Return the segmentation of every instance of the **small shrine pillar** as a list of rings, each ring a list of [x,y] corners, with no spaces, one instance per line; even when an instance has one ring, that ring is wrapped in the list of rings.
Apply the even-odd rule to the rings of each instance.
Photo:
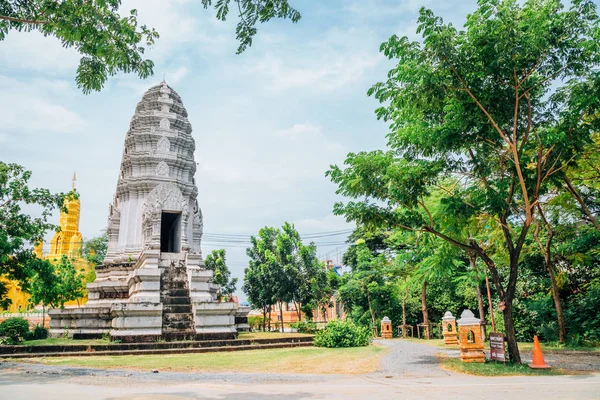
[[[484,344],[481,333],[480,323],[480,319],[476,318],[470,310],[466,309],[461,314],[461,318],[457,321],[459,332],[459,337],[460,359],[464,362],[485,362]]]
[[[456,327],[456,320],[450,311],[447,311],[442,319],[442,330],[444,342],[445,345],[459,345],[458,338]]]
[[[382,319],[381,324],[381,337],[385,339],[392,339],[393,335],[392,327],[392,323],[390,319],[386,316]]]

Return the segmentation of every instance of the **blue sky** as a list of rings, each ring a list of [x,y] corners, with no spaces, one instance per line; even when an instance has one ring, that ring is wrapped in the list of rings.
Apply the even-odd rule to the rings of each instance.
[[[206,233],[255,234],[262,226],[281,226],[285,220],[293,222],[301,233],[327,232],[352,228],[341,219],[332,215],[332,205],[336,201],[335,188],[324,175],[330,164],[341,164],[348,152],[384,148],[387,126],[373,115],[378,103],[365,95],[371,84],[383,80],[393,64],[378,53],[379,45],[393,34],[415,38],[416,21],[421,5],[431,8],[446,20],[462,25],[467,14],[475,8],[476,0],[434,0],[290,1],[304,16],[298,24],[278,20],[261,26],[252,48],[236,56],[235,17],[224,23],[216,20],[212,11],[203,10],[199,0],[124,0],[121,13],[137,7],[140,22],[156,28],[162,37],[147,55],[156,63],[155,76],[142,81],[132,74],[112,77],[102,92],[83,95],[75,86],[74,79],[79,57],[75,50],[62,48],[58,40],[35,33],[10,33],[0,48],[0,160],[18,163],[33,171],[32,185],[67,192],[74,169],[77,173],[82,206],[81,231],[86,239],[97,235],[106,227],[107,209],[115,190],[125,134],[136,106],[144,91],[162,80],[162,76],[181,96],[192,124],[198,165],[197,180]],[[218,246],[203,243],[204,255],[215,248],[226,247],[233,275],[242,278],[247,259],[242,245]],[[320,246],[321,255],[328,253],[335,259],[337,246]],[[343,241],[342,236],[325,239]]]

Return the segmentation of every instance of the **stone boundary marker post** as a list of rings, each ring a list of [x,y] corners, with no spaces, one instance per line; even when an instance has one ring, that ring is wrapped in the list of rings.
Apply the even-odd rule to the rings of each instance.
[[[482,339],[480,325],[480,319],[476,318],[470,310],[466,309],[461,313],[461,317],[457,322],[459,329],[459,337],[460,359],[464,362],[485,362],[484,344]]]
[[[459,345],[457,334],[456,327],[456,320],[450,311],[447,311],[442,319],[442,332],[445,345]]]
[[[392,325],[392,321],[386,316],[382,319],[381,324],[381,337],[385,339],[392,339],[393,337]]]

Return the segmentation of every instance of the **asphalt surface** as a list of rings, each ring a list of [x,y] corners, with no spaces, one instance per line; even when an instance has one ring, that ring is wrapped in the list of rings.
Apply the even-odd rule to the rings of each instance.
[[[63,400],[169,400],[240,399],[249,400],[262,399],[266,400],[325,399],[390,399],[403,398],[444,399],[474,397],[489,399],[519,399],[523,398],[564,399],[600,399],[600,374],[564,376],[516,377],[475,377],[447,372],[439,369],[435,360],[436,353],[441,350],[427,345],[396,340],[378,342],[391,348],[390,353],[382,360],[381,369],[374,373],[362,375],[267,374],[253,373],[192,373],[121,371],[86,368],[61,367],[9,362],[1,362],[0,367],[0,400],[56,399]]]

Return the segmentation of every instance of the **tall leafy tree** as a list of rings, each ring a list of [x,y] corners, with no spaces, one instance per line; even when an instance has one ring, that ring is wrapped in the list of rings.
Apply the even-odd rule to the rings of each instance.
[[[30,302],[34,306],[42,303],[43,311],[43,324],[45,320],[46,307],[62,308],[66,302],[77,300],[86,294],[85,286],[86,280],[84,269],[78,270],[73,261],[66,256],[63,256],[58,263],[54,264],[47,260],[42,260],[36,259],[35,262],[38,265],[34,274],[31,279],[31,284],[27,291],[31,295]]]
[[[231,273],[226,263],[226,253],[224,249],[217,249],[219,250],[214,250],[206,257],[205,262],[206,268],[212,270],[214,274],[212,279],[212,283],[219,285],[218,298],[219,300],[232,294],[236,289],[238,278],[231,278]]]
[[[52,211],[62,207],[65,194],[54,194],[45,189],[29,187],[28,182],[31,177],[31,172],[16,164],[6,164],[0,160],[0,276],[16,281],[23,290],[27,291],[30,286],[29,280],[39,269],[44,267],[35,256],[33,252],[33,245],[41,241],[47,231],[58,228],[47,221],[52,214]],[[6,307],[10,304],[10,300],[6,298],[6,287],[0,280],[0,306]],[[39,216],[35,218],[23,211],[23,206],[30,207],[33,212],[37,212]]]
[[[108,236],[105,229],[100,236],[98,236],[85,241],[83,245],[83,255],[88,262],[94,266],[101,265],[106,255],[108,247]]]
[[[75,80],[84,93],[101,90],[108,78],[120,72],[136,73],[141,79],[153,75],[154,62],[145,58],[145,51],[154,44],[160,35],[154,29],[138,23],[137,10],[133,9],[123,16],[120,12],[121,0],[30,0],[26,1],[8,0],[0,0],[0,42],[11,30],[27,32],[38,29],[44,36],[54,36],[62,43],[63,47],[73,47],[82,55]],[[236,31],[239,42],[238,54],[250,46],[257,31],[256,25],[276,18],[289,19],[294,22],[300,21],[300,13],[288,4],[288,0],[219,0],[214,2],[217,20],[225,20],[233,7],[239,18]],[[200,0],[205,9],[213,6],[213,0]]]
[[[479,0],[477,10],[468,16],[464,30],[458,30],[424,7],[420,12],[418,32],[423,36],[423,42],[412,42],[406,37],[393,36],[380,47],[385,55],[399,62],[389,73],[387,81],[374,85],[368,92],[384,104],[376,111],[378,118],[390,123],[389,150],[347,155],[346,170],[335,166],[327,173],[339,187],[338,193],[360,200],[337,204],[334,212],[361,223],[386,223],[399,228],[429,233],[481,258],[488,268],[500,299],[511,361],[520,362],[513,316],[513,304],[523,248],[533,223],[537,205],[548,189],[550,181],[581,153],[600,123],[596,116],[600,102],[600,76],[596,69],[600,60],[599,21],[595,4],[589,0],[574,0],[567,11],[559,0]],[[499,227],[503,236],[493,243],[475,235],[464,240],[440,226],[424,200],[435,187],[446,193],[439,201],[465,217],[486,217],[487,224]],[[505,254],[508,270],[498,268],[491,251]],[[457,178],[461,184],[448,186],[442,184],[449,177]]]
[[[261,309],[263,313],[263,330],[265,330],[265,323],[268,312],[270,318],[271,307],[277,299],[276,292],[276,278],[272,272],[277,267],[276,248],[276,239],[279,232],[276,228],[265,227],[259,230],[258,235],[250,237],[251,247],[246,250],[246,253],[250,259],[248,267],[244,271],[244,282],[242,289],[247,295],[249,300],[252,305]]]

